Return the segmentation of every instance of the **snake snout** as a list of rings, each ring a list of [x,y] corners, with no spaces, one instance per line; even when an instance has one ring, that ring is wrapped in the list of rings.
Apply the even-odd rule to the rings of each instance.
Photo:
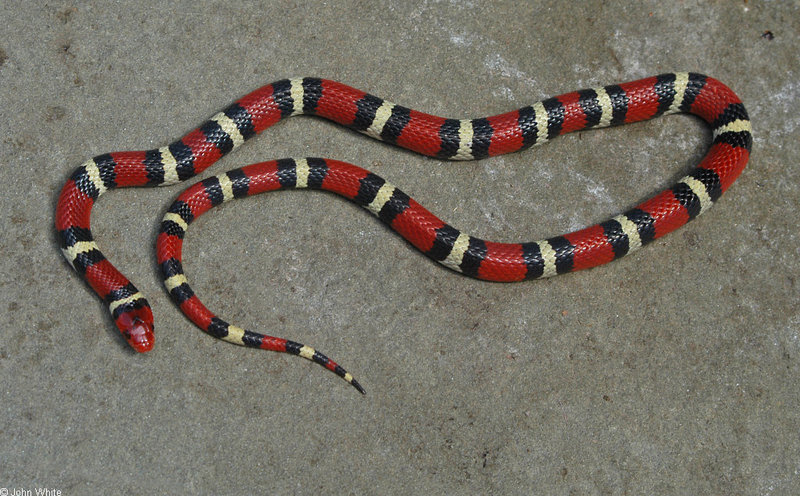
[[[125,338],[131,347],[138,352],[143,353],[152,350],[155,341],[153,329],[154,328],[152,314],[149,307],[142,307],[123,313],[117,318],[116,323]]]

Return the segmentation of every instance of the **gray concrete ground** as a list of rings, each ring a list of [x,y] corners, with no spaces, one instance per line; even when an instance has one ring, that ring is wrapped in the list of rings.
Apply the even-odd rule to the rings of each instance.
[[[477,1],[299,2],[27,2],[6,0],[0,8],[0,162],[3,172],[0,367],[0,487],[24,492],[47,486],[71,494],[795,494],[800,493],[798,247],[800,62],[800,7],[797,2],[481,2]],[[733,87],[748,106],[754,125],[754,156],[744,174],[716,206],[696,221],[630,257],[596,269],[544,281],[507,285],[474,281],[435,265],[356,206],[322,193],[278,193],[223,206],[196,223],[186,240],[186,272],[208,306],[234,323],[310,344],[347,367],[369,390],[364,398],[333,375],[300,358],[233,347],[201,333],[170,303],[157,274],[153,250],[159,219],[181,187],[117,191],[101,199],[92,220],[102,249],[149,297],[158,321],[156,349],[142,356],[127,349],[100,302],[70,270],[57,249],[52,226],[56,195],[72,168],[99,152],[159,147],[191,130],[229,102],[267,82],[300,74],[334,78],[407,106],[451,117],[477,117],[509,110],[564,92],[678,70],[710,73]],[[456,227],[485,238],[508,242],[540,239],[605,219],[668,185],[695,164],[709,146],[710,134],[695,117],[672,116],[641,124],[563,137],[535,150],[473,163],[444,163],[385,145],[318,119],[299,118],[280,123],[201,176],[257,161],[288,156],[326,156],[351,161],[381,174]]]

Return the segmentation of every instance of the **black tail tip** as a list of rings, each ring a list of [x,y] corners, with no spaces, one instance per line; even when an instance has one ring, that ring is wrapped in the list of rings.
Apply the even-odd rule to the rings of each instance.
[[[366,390],[354,379],[350,382],[353,387],[355,387],[362,395],[366,395]]]

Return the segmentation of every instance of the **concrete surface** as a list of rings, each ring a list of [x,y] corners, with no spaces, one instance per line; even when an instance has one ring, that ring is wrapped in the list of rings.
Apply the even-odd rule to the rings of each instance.
[[[487,2],[471,1],[207,2],[5,1],[0,8],[0,162],[3,172],[0,367],[0,486],[18,494],[45,487],[78,494],[800,494],[798,247],[800,62],[800,7],[797,2]],[[213,339],[191,325],[168,299],[157,274],[152,246],[163,211],[183,187],[117,191],[101,199],[93,217],[94,233],[105,252],[149,297],[158,320],[156,350],[146,355],[133,354],[114,330],[102,304],[69,269],[56,247],[52,225],[57,192],[74,167],[99,152],[159,147],[191,130],[226,104],[258,86],[285,77],[311,75],[334,78],[410,107],[452,117],[478,117],[516,108],[559,93],[677,70],[705,72],[731,85],[746,103],[754,125],[754,155],[742,177],[715,207],[696,221],[630,257],[597,269],[544,281],[507,285],[474,281],[436,266],[355,205],[322,193],[280,193],[229,204],[199,220],[186,239],[186,273],[207,305],[234,323],[310,344],[345,365],[369,390],[364,398],[331,374],[300,358],[243,349]],[[710,135],[695,117],[672,116],[647,123],[565,137],[534,150],[475,163],[444,163],[382,144],[319,119],[294,118],[267,131],[201,176],[264,159],[308,155],[344,159],[377,171],[453,225],[481,237],[508,242],[539,239],[602,220],[672,183],[704,155]]]

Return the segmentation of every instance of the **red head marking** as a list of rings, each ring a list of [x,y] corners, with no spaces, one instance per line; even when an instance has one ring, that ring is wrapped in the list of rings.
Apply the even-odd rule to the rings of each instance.
[[[131,347],[136,351],[141,353],[149,351],[153,348],[155,338],[153,331],[154,326],[152,313],[149,307],[145,306],[122,313],[116,320],[116,324]]]

